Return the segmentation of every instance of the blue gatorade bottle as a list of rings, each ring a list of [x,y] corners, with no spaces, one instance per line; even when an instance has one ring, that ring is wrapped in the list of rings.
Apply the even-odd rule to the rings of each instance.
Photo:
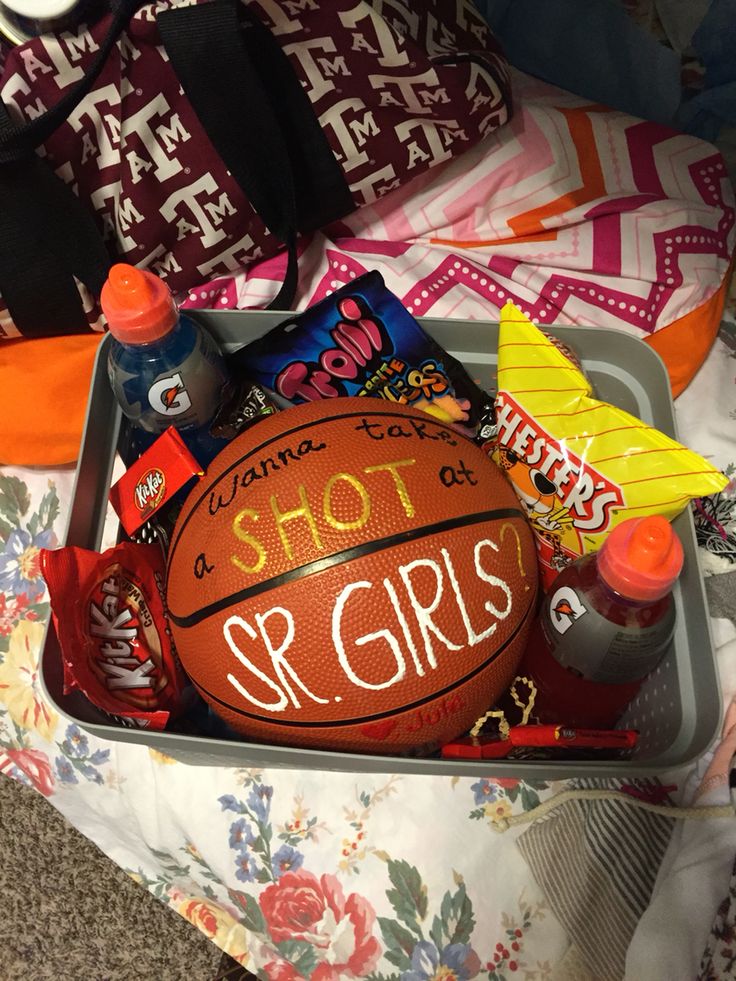
[[[126,264],[116,264],[111,269],[101,294],[101,303],[112,336],[108,360],[108,372],[111,385],[122,410],[133,425],[133,449],[140,454],[169,426],[175,427],[201,466],[206,467],[228,441],[210,435],[210,425],[229,392],[230,382],[222,354],[211,336],[194,321],[179,311],[167,286],[155,275]]]

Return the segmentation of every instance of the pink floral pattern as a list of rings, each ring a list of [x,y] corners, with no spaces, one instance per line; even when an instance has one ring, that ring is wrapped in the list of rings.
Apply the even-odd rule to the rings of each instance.
[[[376,913],[364,898],[352,892],[346,898],[339,882],[334,875],[323,874],[320,878],[305,870],[283,874],[278,882],[266,888],[259,898],[259,904],[267,927],[273,941],[305,942],[312,947],[318,959],[311,976],[316,981],[339,981],[343,978],[362,978],[377,964],[382,949],[373,933]]]

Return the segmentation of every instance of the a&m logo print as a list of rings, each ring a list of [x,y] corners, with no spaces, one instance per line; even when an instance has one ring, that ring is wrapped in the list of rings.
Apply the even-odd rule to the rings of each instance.
[[[324,153],[335,155],[355,208],[375,200],[422,172],[459,154],[508,117],[505,61],[484,22],[468,0],[441,0],[417,6],[398,0],[242,0],[250,15],[263,23],[282,48],[311,104],[325,138]],[[204,279],[243,269],[259,257],[274,255],[283,245],[265,226],[215,150],[170,65],[156,23],[157,14],[170,8],[196,6],[195,0],[161,0],[138,9],[114,47],[89,93],[39,150],[56,173],[98,217],[103,232],[123,259],[157,272],[176,293]],[[7,61],[1,95],[17,119],[30,120],[47,111],[89,71],[111,25],[109,15],[76,34],[47,35],[13,49]]]

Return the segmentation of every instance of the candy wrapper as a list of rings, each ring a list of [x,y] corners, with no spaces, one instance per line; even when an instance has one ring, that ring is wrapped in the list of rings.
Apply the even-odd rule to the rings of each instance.
[[[243,378],[237,382],[229,399],[222,405],[210,427],[211,434],[216,437],[231,440],[263,418],[279,410],[264,390],[247,378]]]
[[[123,476],[110,488],[109,499],[127,534],[132,535],[146,522],[163,507],[193,478],[202,475],[203,471],[184,443],[176,429],[169,427],[153,444],[149,449],[130,465]]]
[[[512,304],[507,302],[501,313],[498,356],[497,441],[493,459],[504,469],[525,509],[536,538],[543,589],[549,587],[559,571],[578,556],[597,551],[610,531],[626,517],[659,514],[672,521],[692,499],[716,493],[725,487],[728,479],[697,454],[619,408],[593,398],[589,380]]]
[[[442,349],[408,312],[399,299],[386,288],[379,273],[371,271],[229,356],[231,363],[290,404],[341,396],[371,396],[410,405],[431,413],[445,422],[458,424],[475,433],[484,396],[460,363]]]
[[[125,725],[160,730],[189,704],[186,678],[179,664],[167,625],[163,600],[165,563],[159,546],[124,542],[102,554],[75,547],[41,551],[41,568],[50,593],[52,615],[62,654],[65,693],[78,688],[97,707]]]

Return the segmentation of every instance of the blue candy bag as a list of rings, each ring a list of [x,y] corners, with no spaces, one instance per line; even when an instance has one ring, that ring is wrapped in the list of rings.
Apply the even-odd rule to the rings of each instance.
[[[421,409],[448,423],[456,424],[473,434],[477,427],[485,395],[473,382],[463,365],[440,347],[408,312],[399,299],[387,289],[380,273],[373,271],[363,275],[300,314],[296,314],[230,357],[232,365],[290,404],[343,396],[372,396]]]

